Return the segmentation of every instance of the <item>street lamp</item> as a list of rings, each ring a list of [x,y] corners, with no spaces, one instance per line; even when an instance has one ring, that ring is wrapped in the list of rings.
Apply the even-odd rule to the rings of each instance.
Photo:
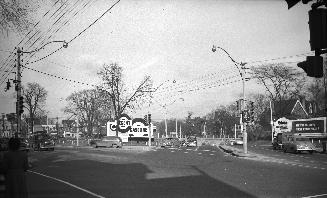
[[[16,88],[17,94],[16,110],[17,120],[17,130],[15,134],[15,137],[18,138],[18,134],[20,129],[21,129],[21,116],[22,112],[21,111],[23,107],[20,107],[20,105],[18,105],[20,101],[22,102],[21,96],[22,98],[21,89],[21,54],[28,53],[33,53],[38,51],[42,49],[47,45],[51,43],[63,43],[63,47],[66,48],[68,47],[68,43],[65,41],[51,41],[36,49],[31,51],[25,51],[21,50],[18,46],[17,51],[17,90]]]
[[[217,49],[219,49],[226,53],[231,60],[237,68],[239,72],[240,76],[242,80],[243,94],[243,103],[245,104],[245,80],[243,68],[244,67],[246,63],[239,63],[234,60],[226,50],[218,46],[213,45],[212,50],[212,52],[216,52]],[[241,116],[241,123],[243,126],[243,147],[244,153],[247,153],[247,139],[246,124],[247,123],[243,122],[243,118]],[[243,109],[241,110],[245,111],[244,110],[245,105],[243,105]],[[241,68],[239,67],[240,65],[241,67]]]

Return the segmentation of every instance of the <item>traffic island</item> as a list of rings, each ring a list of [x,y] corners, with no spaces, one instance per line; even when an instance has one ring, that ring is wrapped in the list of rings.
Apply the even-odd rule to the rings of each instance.
[[[237,157],[244,157],[253,158],[257,156],[255,154],[250,152],[246,153],[244,153],[242,149],[236,148],[231,146],[225,145],[219,145],[219,148],[226,153],[230,154]]]

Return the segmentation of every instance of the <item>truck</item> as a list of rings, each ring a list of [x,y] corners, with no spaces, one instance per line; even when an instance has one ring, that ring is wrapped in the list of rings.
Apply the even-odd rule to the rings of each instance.
[[[290,147],[293,149],[296,147],[290,145],[290,142],[294,142],[291,144],[297,144],[298,140],[302,140],[309,141],[312,143],[322,144],[323,152],[326,152],[327,133],[326,130],[326,117],[316,117],[318,118],[301,119],[293,120],[289,120],[285,118],[281,118],[274,122],[273,131],[272,145],[273,149],[279,149],[286,150]]]

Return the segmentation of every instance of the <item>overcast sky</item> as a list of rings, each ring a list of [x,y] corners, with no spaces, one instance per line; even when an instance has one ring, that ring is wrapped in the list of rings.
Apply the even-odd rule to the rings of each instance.
[[[24,69],[22,75],[23,84],[30,82],[37,82],[49,92],[46,107],[50,117],[69,117],[60,110],[65,106],[65,98],[75,91],[94,88],[91,86],[99,83],[96,73],[104,63],[108,64],[115,62],[123,67],[126,81],[130,88],[135,87],[145,75],[151,75],[155,87],[161,85],[154,97],[153,102],[150,107],[146,103],[142,109],[132,113],[132,117],[141,117],[149,111],[155,120],[164,118],[165,111],[161,106],[167,104],[167,116],[182,118],[187,117],[187,112],[191,111],[197,116],[204,115],[220,105],[226,105],[232,103],[239,98],[242,92],[242,84],[237,69],[224,52],[218,49],[214,54],[211,50],[213,44],[222,47],[238,62],[248,62],[247,66],[254,66],[274,62],[283,62],[287,63],[305,60],[305,56],[294,56],[301,54],[310,53],[308,18],[309,5],[298,4],[288,11],[286,2],[281,0],[235,0],[231,1],[213,0],[122,0],[92,26],[71,42],[69,46],[40,61],[26,65],[34,70]],[[101,0],[91,0],[91,2],[73,18],[69,18],[69,14],[65,15],[70,21],[56,33],[46,34],[53,36],[48,40],[71,40],[113,5],[117,1]],[[42,4],[36,18],[40,22],[34,31],[47,32],[56,19],[49,15],[43,16],[49,9],[52,13],[62,5],[51,2],[47,4]],[[1,79],[0,99],[0,113],[9,113],[15,111],[15,94],[14,89],[4,92],[5,80]],[[1,65],[9,54],[5,50],[12,50],[24,36],[10,33],[1,36],[0,55]],[[38,52],[31,58],[24,53],[23,63],[32,62],[47,55],[59,47],[60,43],[53,43]],[[257,86],[254,80],[246,82],[246,94],[260,92],[264,93],[264,89]],[[70,6],[77,10],[83,6],[78,4],[74,5],[75,1],[70,1],[64,6],[69,10]],[[26,50],[32,50],[40,45],[36,44],[30,48],[19,44]],[[14,63],[14,59],[11,64],[4,68],[9,70]],[[73,79],[75,83],[64,79]],[[14,78],[13,73],[9,78]],[[0,74],[3,77],[3,69]]]

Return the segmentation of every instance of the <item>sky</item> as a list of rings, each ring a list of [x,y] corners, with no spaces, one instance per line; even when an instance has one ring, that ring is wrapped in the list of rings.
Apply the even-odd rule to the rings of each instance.
[[[188,112],[193,112],[194,116],[203,116],[219,106],[233,103],[242,96],[242,82],[236,66],[222,49],[212,53],[212,46],[216,45],[226,50],[235,61],[247,63],[247,68],[269,63],[280,62],[296,66],[296,62],[303,61],[310,52],[308,18],[309,4],[305,5],[301,3],[288,10],[286,1],[278,0],[236,0],[232,1],[214,0],[121,0],[113,8],[100,18],[99,17],[117,1],[101,0],[82,1],[75,4],[76,0],[70,1],[62,0],[54,6],[54,1],[43,2],[34,16],[35,21],[40,23],[33,29],[33,33],[39,31],[45,39],[51,36],[47,41],[69,41],[77,36],[68,46],[41,60],[36,61],[61,47],[61,43],[52,43],[40,50],[32,57],[27,53],[22,57],[24,65],[31,69],[22,69],[22,84],[37,82],[48,91],[46,106],[50,118],[58,117],[64,119],[71,117],[62,111],[66,104],[65,99],[73,92],[85,89],[90,89],[101,82],[96,73],[104,64],[117,63],[124,68],[124,78],[131,91],[147,75],[151,76],[155,88],[159,87],[149,104],[144,104],[142,108],[129,113],[133,117],[142,117],[147,113],[151,113],[153,120],[159,121],[164,118],[185,118]],[[15,47],[23,47],[24,51],[31,51],[42,46],[38,40],[31,48],[26,41],[32,36],[19,33],[0,34],[0,77],[0,113],[15,112],[15,90],[4,91],[7,78],[14,78],[14,74],[6,75],[5,70],[12,69],[14,64],[14,58],[6,66],[5,61]],[[245,82],[245,94],[264,93],[264,88],[252,80]],[[56,15],[49,17],[61,6],[69,11],[62,19],[68,20],[68,24],[60,23],[54,24]],[[58,32],[47,31],[51,28],[60,28]],[[90,2],[81,10],[84,2]],[[100,19],[89,27],[98,17]],[[18,44],[23,39],[22,43]]]

